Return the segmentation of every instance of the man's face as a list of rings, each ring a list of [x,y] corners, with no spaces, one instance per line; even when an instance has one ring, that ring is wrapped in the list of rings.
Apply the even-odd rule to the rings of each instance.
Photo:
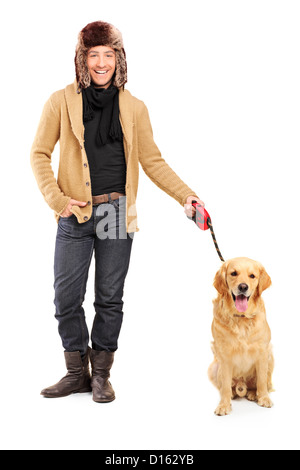
[[[87,60],[87,64],[92,80],[96,87],[103,88],[107,89],[110,85],[116,68],[116,58],[115,51],[111,48],[107,46],[97,46],[92,48],[88,51]]]

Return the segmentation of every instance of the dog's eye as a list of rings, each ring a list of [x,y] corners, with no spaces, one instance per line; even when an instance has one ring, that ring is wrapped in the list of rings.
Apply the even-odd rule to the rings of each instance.
[[[235,277],[236,276],[239,274],[235,271],[231,273],[231,276]]]
[[[253,274],[252,273],[249,277],[253,279],[255,278],[255,275]]]

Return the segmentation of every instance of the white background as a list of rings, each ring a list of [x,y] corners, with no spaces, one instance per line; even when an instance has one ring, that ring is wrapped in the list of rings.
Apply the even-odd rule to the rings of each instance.
[[[299,55],[300,33],[300,6],[297,0],[210,0],[92,1],[18,1],[2,6],[1,17],[1,289],[1,449],[106,449],[173,449],[299,449],[299,221],[299,176],[300,74]],[[50,401],[39,396],[41,389],[58,381],[65,373],[63,352],[54,317],[53,292],[53,257],[56,229],[54,217],[39,192],[30,167],[29,155],[43,105],[51,93],[74,81],[74,55],[78,32],[88,23],[97,20],[112,22],[122,31],[128,60],[128,90],[148,105],[156,142],[168,163],[206,203],[224,257],[246,256],[262,261],[273,280],[273,287],[264,294],[276,357],[274,409],[266,410],[244,400],[233,402],[233,415],[223,418],[213,416],[220,397],[207,378],[207,370],[213,356],[210,349],[214,276],[220,265],[209,233],[202,232],[186,218],[180,205],[156,187],[141,170],[138,202],[139,232],[135,237],[131,263],[125,291],[124,323],[111,377],[118,399],[110,405],[96,405],[88,394]],[[93,266],[90,273],[85,305],[88,324],[93,322]],[[56,169],[60,150],[57,145],[53,158]]]

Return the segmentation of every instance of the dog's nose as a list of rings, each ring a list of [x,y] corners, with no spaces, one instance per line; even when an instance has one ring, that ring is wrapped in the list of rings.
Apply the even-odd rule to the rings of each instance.
[[[238,288],[241,293],[245,293],[248,289],[248,285],[245,283],[241,283],[238,287]]]

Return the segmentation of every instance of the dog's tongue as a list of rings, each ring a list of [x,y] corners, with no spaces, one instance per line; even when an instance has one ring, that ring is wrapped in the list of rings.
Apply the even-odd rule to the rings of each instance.
[[[242,313],[246,312],[246,311],[248,307],[248,301],[247,297],[243,295],[240,295],[236,297],[236,301],[235,302],[236,308],[238,311],[238,312]]]

